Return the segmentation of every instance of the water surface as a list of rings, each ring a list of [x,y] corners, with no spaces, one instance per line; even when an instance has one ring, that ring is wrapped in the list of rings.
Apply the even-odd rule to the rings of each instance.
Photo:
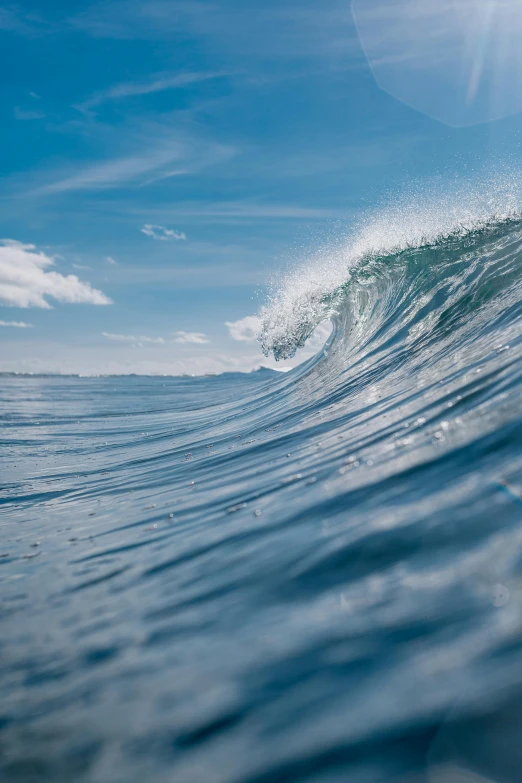
[[[522,439],[522,225],[516,220],[501,220],[382,253],[367,253],[329,284],[286,293],[266,310],[263,345],[278,356],[289,356],[325,316],[334,320],[333,334],[317,357],[287,374],[268,371],[198,378],[105,378],[4,376],[0,379],[2,513],[0,517],[0,779],[15,783],[208,783],[358,783],[485,780],[520,783],[522,766],[518,739],[522,725]]]

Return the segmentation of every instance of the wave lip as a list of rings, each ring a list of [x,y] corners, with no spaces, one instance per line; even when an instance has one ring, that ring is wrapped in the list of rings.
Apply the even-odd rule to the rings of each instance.
[[[275,281],[267,304],[259,311],[262,324],[259,340],[266,356],[273,354],[277,360],[290,358],[302,347],[321,321],[335,316],[355,273],[359,272],[359,279],[370,278],[377,265],[382,269],[388,264],[392,266],[397,258],[407,251],[436,248],[443,252],[445,244],[453,252],[459,252],[454,243],[461,240],[464,253],[468,242],[516,229],[522,216],[522,182],[491,179],[487,184],[460,186],[452,196],[416,193],[400,199],[395,205],[370,214],[361,219],[348,238],[342,239],[321,249],[305,262],[298,265],[284,277]]]

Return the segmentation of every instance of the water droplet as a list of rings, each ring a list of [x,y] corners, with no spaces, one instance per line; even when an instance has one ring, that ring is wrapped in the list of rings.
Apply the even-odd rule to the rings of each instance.
[[[247,507],[247,504],[248,503],[244,502],[230,507],[226,509],[227,513],[234,513]]]
[[[302,474],[296,474],[281,480],[283,481],[281,481],[282,484],[286,484],[294,482],[299,480],[302,478]]]

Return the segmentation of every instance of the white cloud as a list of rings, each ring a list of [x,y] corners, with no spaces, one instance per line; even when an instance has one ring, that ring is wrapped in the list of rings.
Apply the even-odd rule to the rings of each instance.
[[[37,250],[34,245],[26,244],[12,240],[0,240],[0,302],[10,306],[51,308],[47,298],[51,298],[61,302],[78,303],[87,303],[99,305],[111,304],[111,300],[100,291],[92,287],[89,283],[81,281],[76,275],[63,275],[51,269],[55,264],[54,259]]]
[[[141,336],[118,334],[102,332],[102,336],[112,341],[125,342],[133,344],[140,347],[147,343],[151,344],[165,344],[165,339],[161,337],[154,338],[145,336]]]
[[[166,241],[175,240],[186,240],[187,238],[184,233],[155,224],[146,224],[139,230],[144,234],[156,240]]]
[[[175,343],[208,344],[210,341],[204,333],[194,332],[178,331],[173,334],[172,338],[166,339],[162,337],[152,337],[137,335],[129,335],[123,334],[102,332],[103,336],[111,341],[124,342],[132,345],[141,347],[146,344],[165,345]]]
[[[182,343],[205,344],[210,342],[207,336],[203,333],[193,332],[177,331],[174,336],[176,343]]]
[[[111,256],[107,256],[106,258],[106,262],[111,265],[118,265],[117,261],[113,258]]]
[[[86,111],[107,101],[155,93],[217,78],[226,74],[218,73],[199,73],[189,72],[176,74],[161,74],[151,81],[145,82],[127,82],[118,84],[104,91],[95,94],[90,98],[76,107],[79,111]]]
[[[0,340],[0,372],[61,373],[76,373],[84,375],[129,374],[180,376],[184,374],[199,375],[229,372],[247,372],[263,367],[281,371],[287,371],[313,356],[321,347],[330,328],[328,324],[323,324],[317,331],[318,342],[312,346],[313,340],[309,340],[305,348],[299,350],[292,360],[276,362],[273,357],[263,357],[259,346],[229,343],[231,350],[223,350],[218,343],[213,351],[201,347],[197,350],[183,350],[183,346],[176,346],[171,336],[160,342],[161,338],[142,338],[132,335],[105,333],[107,340],[90,345],[82,344],[73,345],[66,341],[30,340],[30,333],[24,336],[24,351],[22,355],[16,340]],[[147,341],[140,350],[139,339]]]
[[[21,328],[23,329],[28,328],[32,328],[32,324],[27,323],[19,321],[6,321],[0,320],[0,327],[8,327]]]
[[[34,191],[35,194],[60,193],[80,190],[113,188],[118,186],[122,183],[134,182],[153,172],[163,171],[164,167],[184,157],[184,150],[181,145],[174,142],[142,154],[114,158],[94,163],[74,174],[46,185]]]
[[[101,157],[88,159],[82,163],[63,163],[56,166],[47,167],[22,175],[13,175],[12,182],[26,194],[34,197],[81,191],[97,191],[114,189],[123,186],[146,186],[162,179],[196,174],[206,167],[221,163],[235,155],[236,151],[233,147],[214,142],[186,122],[181,122],[177,113],[170,113],[160,119],[155,115],[146,115],[135,118],[124,124],[112,127],[98,123],[79,121],[76,126],[103,152]]]
[[[228,328],[230,337],[234,340],[242,342],[252,342],[256,340],[258,335],[261,330],[261,319],[257,316],[248,316],[233,322],[225,322],[225,324]]]

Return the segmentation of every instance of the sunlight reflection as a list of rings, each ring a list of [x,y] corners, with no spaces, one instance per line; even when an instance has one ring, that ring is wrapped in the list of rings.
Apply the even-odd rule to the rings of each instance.
[[[518,41],[522,23],[522,4],[511,0],[441,0],[435,4],[430,0],[353,0],[353,12],[363,47],[376,79],[381,88],[412,107],[451,126],[466,126],[497,119],[522,111],[522,93],[519,88],[522,72],[522,49]]]

